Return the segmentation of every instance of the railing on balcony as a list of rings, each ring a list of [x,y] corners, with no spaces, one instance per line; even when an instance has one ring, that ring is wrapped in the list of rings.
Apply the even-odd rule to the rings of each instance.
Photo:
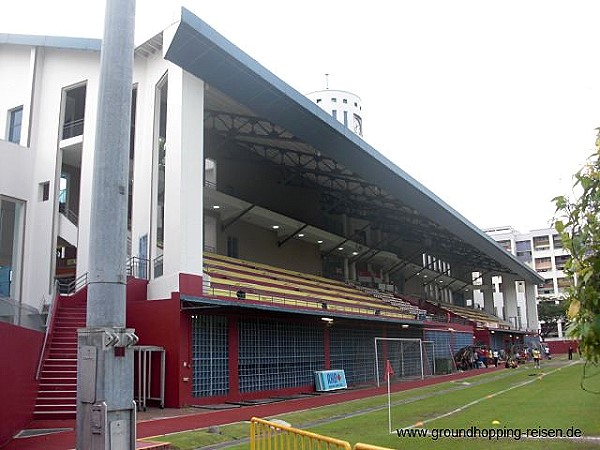
[[[63,140],[82,135],[83,134],[84,120],[83,118],[81,119],[65,122],[63,125],[62,138]]]
[[[149,278],[149,260],[137,257],[130,257],[126,263],[126,275],[129,277],[148,280]],[[63,281],[59,279],[56,280],[58,292],[63,295],[69,295],[79,291],[88,284],[88,274],[87,272],[76,278]]]
[[[132,257],[127,260],[126,270],[127,276],[136,278],[140,279],[149,280],[149,260],[137,257]]]
[[[154,278],[157,278],[163,275],[163,255],[160,255],[154,259],[153,264],[154,274]]]

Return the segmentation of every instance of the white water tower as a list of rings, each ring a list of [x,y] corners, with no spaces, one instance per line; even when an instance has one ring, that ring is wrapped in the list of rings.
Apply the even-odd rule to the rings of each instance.
[[[330,114],[347,128],[348,128],[361,137],[363,136],[362,106],[360,97],[348,91],[334,90],[327,87],[325,90],[315,91],[307,94],[307,97]]]

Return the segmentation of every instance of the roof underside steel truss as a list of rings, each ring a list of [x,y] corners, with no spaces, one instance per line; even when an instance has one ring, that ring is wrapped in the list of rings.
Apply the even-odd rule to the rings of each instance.
[[[455,236],[440,225],[425,217],[376,185],[365,180],[322,152],[303,142],[281,127],[263,118],[206,109],[204,123],[206,129],[248,151],[247,157],[255,161],[267,162],[277,167],[281,172],[281,183],[318,190],[322,209],[331,214],[342,214],[368,222],[372,228],[380,230],[385,237],[386,250],[394,252],[404,259],[401,242],[409,243],[421,249],[419,253],[427,253],[449,262],[463,264],[468,260],[474,271],[510,272],[505,267]],[[382,247],[374,246],[369,250],[384,251]]]

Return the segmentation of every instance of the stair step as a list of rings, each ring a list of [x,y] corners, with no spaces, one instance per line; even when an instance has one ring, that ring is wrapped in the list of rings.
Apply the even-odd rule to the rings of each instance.
[[[61,333],[63,334],[54,335],[52,338],[52,342],[55,343],[76,343],[77,341],[77,335],[73,333]]]
[[[76,386],[77,378],[75,377],[45,377],[41,376],[40,379],[40,385],[46,388],[51,387],[72,387]]]
[[[34,418],[44,420],[61,420],[76,419],[76,411],[35,411],[34,414]]]
[[[76,415],[77,395],[77,363],[78,341],[78,329],[85,328],[87,319],[86,302],[79,298],[61,297],[53,319],[52,331],[49,340],[46,357],[43,363],[34,413],[34,418],[43,420],[74,419]]]
[[[49,411],[47,412],[53,411],[57,412],[72,411],[76,411],[76,402],[69,404],[52,404],[40,405],[36,405],[35,410],[36,412]]]
[[[63,370],[43,370],[40,379],[48,379],[52,378],[53,379],[57,378],[72,379],[70,378],[76,379],[77,375],[77,371],[70,368]]]
[[[36,401],[36,409],[38,409],[38,406],[65,405],[76,405],[76,397],[38,397]]]
[[[77,356],[77,352],[76,350],[70,351],[63,351],[59,350],[57,351],[49,351],[48,355],[51,357],[63,358],[76,358]]]
[[[77,391],[42,391],[38,392],[37,401],[46,400],[56,400],[60,399],[60,400],[77,398]]]
[[[45,364],[56,365],[76,365],[77,361],[77,358],[48,358],[45,360]]]

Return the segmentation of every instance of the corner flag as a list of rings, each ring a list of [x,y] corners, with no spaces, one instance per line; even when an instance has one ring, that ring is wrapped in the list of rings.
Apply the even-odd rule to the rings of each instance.
[[[386,361],[385,374],[385,378],[387,381],[388,406],[388,426],[390,434],[392,433],[391,422],[391,400],[390,381],[391,377],[394,373],[393,368],[388,358]]]
[[[394,371],[392,366],[389,360],[386,360],[385,375],[385,379],[389,381],[392,375],[394,375]]]

